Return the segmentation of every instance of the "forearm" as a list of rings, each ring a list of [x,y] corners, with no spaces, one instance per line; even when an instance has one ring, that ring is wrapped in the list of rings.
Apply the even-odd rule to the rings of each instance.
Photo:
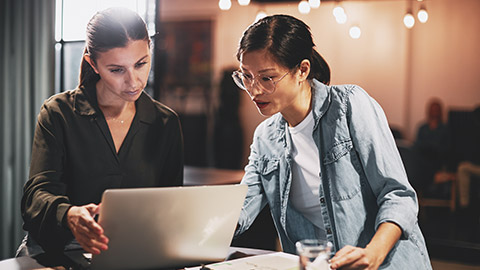
[[[260,180],[260,176],[256,173],[256,169],[252,161],[246,168],[241,184],[248,186],[247,194],[240,215],[238,225],[239,225],[236,232],[237,235],[243,232],[248,229],[258,215],[265,206],[267,204],[267,200],[265,196],[263,187]]]
[[[390,222],[385,222],[380,224],[375,234],[370,242],[365,249],[371,250],[373,254],[377,254],[377,265],[380,265],[384,260],[387,255],[396,243],[400,238],[402,234],[402,231],[400,227],[394,223]]]
[[[60,248],[66,240],[70,238],[68,227],[63,226],[62,222],[65,215],[71,205],[68,199],[64,194],[64,190],[59,186],[44,179],[40,180],[37,176],[26,183],[21,203],[21,209],[24,222],[24,229],[28,231],[31,236],[45,249]]]

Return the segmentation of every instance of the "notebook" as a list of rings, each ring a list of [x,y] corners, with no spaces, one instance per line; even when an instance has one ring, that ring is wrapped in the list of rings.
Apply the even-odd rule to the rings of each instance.
[[[104,228],[105,234],[109,239],[109,249],[92,258],[91,269],[139,269],[180,267],[224,260],[228,253],[229,249],[247,190],[247,185],[220,185],[216,186],[200,186],[157,188],[116,189],[106,190],[103,194],[98,223]]]

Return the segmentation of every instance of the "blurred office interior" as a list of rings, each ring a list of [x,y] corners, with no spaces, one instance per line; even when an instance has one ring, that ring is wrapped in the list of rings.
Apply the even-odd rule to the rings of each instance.
[[[2,0],[0,8],[0,111],[0,161],[0,259],[11,258],[23,235],[19,204],[23,185],[27,179],[31,145],[36,116],[43,101],[52,94],[76,87],[86,23],[96,10],[121,5],[139,12],[146,22],[153,41],[153,63],[147,91],[150,95],[174,109],[180,116],[185,138],[185,165],[189,168],[217,169],[231,174],[235,181],[246,163],[254,129],[263,119],[249,98],[232,83],[230,73],[239,67],[235,56],[238,42],[244,30],[262,14],[290,14],[302,20],[311,27],[317,49],[329,63],[332,74],[331,84],[357,84],[366,90],[384,109],[406,164],[416,163],[409,158],[420,126],[426,119],[426,106],[431,99],[441,100],[443,107],[442,115],[451,135],[446,145],[445,166],[438,171],[448,176],[420,196],[419,222],[425,236],[432,259],[456,262],[468,265],[480,265],[480,177],[473,177],[470,186],[470,203],[468,207],[459,207],[456,174],[459,164],[472,155],[475,160],[480,154],[480,120],[474,112],[480,105],[480,78],[478,70],[480,63],[480,16],[480,0],[322,0],[317,8],[313,2],[294,0],[219,0],[127,0],[119,1],[97,0]],[[278,249],[268,211],[264,211],[260,220],[250,234],[233,242],[237,245],[269,249]],[[428,19],[422,23],[417,16],[420,10],[428,11]],[[333,14],[335,7],[343,7],[343,14],[339,17]],[[413,26],[403,21],[409,12],[413,17]],[[408,165],[407,172],[414,179],[413,172]]]

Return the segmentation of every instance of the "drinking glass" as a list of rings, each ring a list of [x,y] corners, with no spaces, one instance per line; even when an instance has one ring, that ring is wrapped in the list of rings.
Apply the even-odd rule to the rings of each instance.
[[[328,261],[330,257],[332,247],[332,243],[325,240],[311,239],[299,240],[301,241],[296,242],[296,249],[299,256],[299,265],[300,270],[330,270],[329,263]]]

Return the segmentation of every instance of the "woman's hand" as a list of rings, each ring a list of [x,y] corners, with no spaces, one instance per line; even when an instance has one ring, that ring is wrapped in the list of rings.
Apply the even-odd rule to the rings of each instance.
[[[402,234],[402,231],[400,227],[394,223],[390,222],[385,222],[380,224],[374,236],[368,245],[364,248],[350,246],[346,246],[339,250],[331,260],[330,259],[332,269],[336,269],[341,268],[342,270],[353,269],[361,269],[376,270],[382,263],[387,255],[399,239]]]
[[[67,213],[67,224],[76,239],[80,244],[84,250],[95,255],[100,254],[100,252],[108,249],[108,238],[104,234],[103,228],[94,220],[93,216],[99,212],[100,206],[92,203],[84,206],[72,206]]]
[[[383,260],[378,256],[371,250],[367,248],[362,248],[350,246],[345,246],[336,253],[334,257],[330,260],[332,269],[336,269],[341,268],[342,270],[351,269],[369,269],[376,270],[381,264]]]

